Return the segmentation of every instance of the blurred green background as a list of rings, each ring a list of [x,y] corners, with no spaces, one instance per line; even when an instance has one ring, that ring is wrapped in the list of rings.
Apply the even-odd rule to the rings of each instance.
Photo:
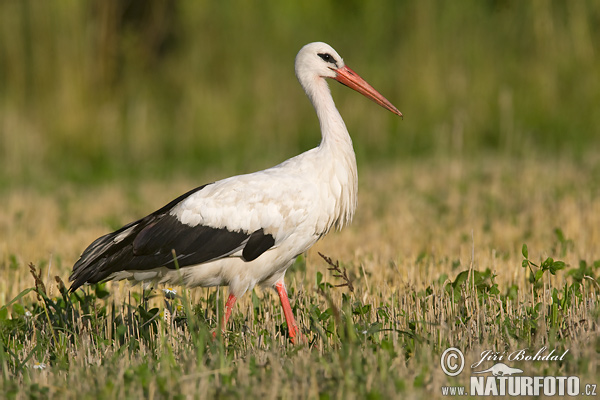
[[[333,81],[332,92],[354,140],[359,164],[375,164],[416,157],[472,157],[497,153],[505,157],[548,156],[582,157],[600,144],[600,1],[523,1],[519,0],[425,1],[327,1],[299,2],[95,0],[33,1],[0,1],[0,181],[4,189],[17,185],[53,185],[60,182],[92,183],[148,177],[191,176],[207,170],[218,171],[219,176],[267,167],[317,145],[320,139],[316,115],[295,79],[293,65],[296,52],[309,41],[324,41],[332,45],[350,65],[404,113],[403,121]]]

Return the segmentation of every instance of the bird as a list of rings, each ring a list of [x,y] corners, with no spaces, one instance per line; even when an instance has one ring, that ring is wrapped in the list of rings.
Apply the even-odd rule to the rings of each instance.
[[[74,265],[69,280],[71,293],[83,285],[113,280],[147,281],[190,287],[229,286],[229,293],[221,326],[224,331],[237,299],[257,285],[274,288],[279,295],[291,342],[296,343],[304,336],[295,321],[284,281],[285,273],[298,256],[306,252],[333,228],[340,229],[351,222],[357,206],[357,166],[352,141],[344,122],[335,105],[326,79],[332,79],[360,93],[384,108],[401,117],[402,113],[347,65],[339,54],[328,43],[314,42],[303,46],[295,58],[295,72],[298,80],[315,109],[321,129],[321,141],[318,146],[265,170],[231,177],[197,187],[178,197],[156,211],[92,242],[83,252]]]

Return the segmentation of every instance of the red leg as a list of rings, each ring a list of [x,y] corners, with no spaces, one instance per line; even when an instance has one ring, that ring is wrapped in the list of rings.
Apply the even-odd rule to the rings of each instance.
[[[232,311],[234,305],[237,299],[233,294],[230,294],[226,303],[225,308],[225,315],[223,319],[222,325],[222,329],[224,330],[228,320],[230,318]]]
[[[299,336],[300,339],[305,342],[307,340],[304,336],[300,331],[296,323],[292,312],[287,293],[283,279],[276,283],[275,287],[279,295],[284,314],[289,331],[289,335],[292,343],[296,344],[297,340],[296,336]]]
[[[227,301],[225,305],[225,314],[222,320],[222,325],[221,329],[224,333],[227,322],[231,315],[233,307],[234,306],[237,299],[233,294],[230,294]],[[216,337],[216,330],[213,334],[213,337]]]

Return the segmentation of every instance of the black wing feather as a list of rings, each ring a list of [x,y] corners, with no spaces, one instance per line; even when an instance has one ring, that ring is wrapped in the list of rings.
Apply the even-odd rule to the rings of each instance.
[[[187,197],[205,187],[205,185],[189,191],[155,212],[139,220],[126,225],[118,230],[96,239],[83,253],[74,266],[69,280],[73,282],[69,290],[74,291],[83,284],[100,282],[110,277],[113,273],[126,270],[147,270],[159,267],[175,268],[172,251],[175,250],[179,267],[195,265],[227,256],[243,248],[243,259],[251,262],[274,245],[274,237],[269,234],[265,235],[262,228],[252,233],[241,231],[233,232],[226,229],[201,226],[192,227],[179,222],[175,216],[169,214],[170,210]],[[115,243],[116,238],[123,234],[127,236]]]
[[[272,235],[269,234],[265,235],[263,228],[252,233],[249,238],[246,244],[242,253],[243,258],[247,261],[251,261],[259,257],[263,253],[269,249],[274,245],[275,241]]]

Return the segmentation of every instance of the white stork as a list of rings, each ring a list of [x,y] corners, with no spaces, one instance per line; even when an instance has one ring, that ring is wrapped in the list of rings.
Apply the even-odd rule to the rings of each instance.
[[[292,342],[301,334],[293,316],[284,282],[285,272],[299,255],[305,252],[334,227],[341,228],[351,221],[357,204],[357,168],[352,142],[341,116],[335,106],[325,78],[331,78],[357,91],[393,113],[402,116],[400,111],[346,65],[337,52],[326,43],[316,42],[304,46],[295,59],[295,70],[298,80],[315,108],[321,126],[322,140],[319,146],[266,170],[228,178],[193,189],[151,214],[97,239],[85,250],[74,266],[70,279],[72,292],[84,284],[110,280],[156,281],[160,283],[183,284],[189,287],[229,285],[229,293],[223,323],[223,329],[237,299],[257,284],[274,287],[279,295]],[[173,253],[180,268],[176,270]]]

